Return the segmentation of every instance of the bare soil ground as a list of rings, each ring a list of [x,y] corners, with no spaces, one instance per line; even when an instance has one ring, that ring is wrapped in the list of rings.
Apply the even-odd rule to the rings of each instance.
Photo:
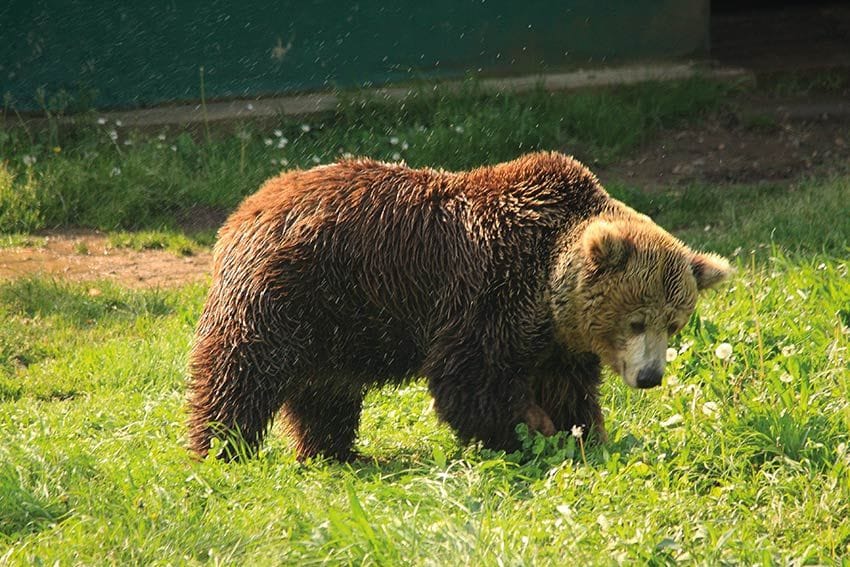
[[[152,287],[170,287],[203,280],[207,276],[211,262],[211,252],[202,252],[187,256],[180,256],[164,250],[151,250],[139,251],[111,247],[105,235],[92,231],[48,232],[44,246],[32,247],[17,247],[0,250],[0,280],[39,274],[74,281],[111,280],[122,285],[135,288]]]
[[[850,164],[850,99],[827,99],[788,100],[780,102],[754,99],[748,100],[737,111],[724,113],[696,126],[666,131],[642,148],[633,156],[598,172],[602,180],[618,180],[649,191],[695,183],[703,183],[716,185],[773,182],[789,182],[806,175]]]
[[[777,101],[750,99],[741,102],[738,108],[697,125],[666,131],[625,160],[597,170],[603,183],[622,182],[650,192],[695,183],[706,183],[720,186],[739,183],[790,183],[808,174],[823,174],[835,169],[847,170],[850,165],[850,104],[847,98],[822,99],[810,97],[804,100]],[[112,248],[104,235],[93,231],[47,232],[45,246],[0,249],[0,280],[39,274],[75,281],[110,280],[129,287],[170,287],[203,280],[208,276],[211,260],[209,251],[183,257],[161,250],[139,251]],[[210,223],[218,224],[223,217],[221,211],[209,216]]]

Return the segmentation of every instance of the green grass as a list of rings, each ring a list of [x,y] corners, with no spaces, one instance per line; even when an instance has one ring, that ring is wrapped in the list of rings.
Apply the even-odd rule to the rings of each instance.
[[[611,439],[603,446],[586,446],[569,436],[525,438],[524,451],[510,455],[459,445],[449,429],[435,420],[424,382],[372,392],[367,399],[357,446],[367,459],[350,466],[324,460],[299,464],[278,431],[255,459],[239,464],[192,460],[185,450],[185,364],[205,292],[203,284],[171,290],[131,291],[103,282],[74,284],[39,277],[0,284],[0,564],[247,564],[510,565],[721,563],[770,564],[837,564],[850,555],[850,309],[848,174],[838,173],[791,186],[689,187],[667,195],[645,195],[626,185],[609,189],[694,245],[730,254],[739,269],[734,281],[702,299],[697,312],[673,345],[678,351],[661,389],[630,391],[614,376],[607,377],[601,394]],[[563,100],[543,93],[498,97],[479,93],[423,99],[403,107],[348,104],[304,133],[299,122],[282,121],[267,131],[198,143],[188,136],[136,137],[130,146],[108,142],[109,125],[51,134],[61,151],[15,132],[0,132],[0,232],[23,231],[0,242],[24,243],[36,227],[73,224],[101,228],[146,228],[142,233],[111,233],[110,245],[183,251],[210,244],[210,234],[189,239],[171,228],[199,209],[231,207],[277,167],[268,161],[286,156],[291,166],[329,160],[342,150],[390,158],[397,151],[415,165],[462,167],[506,159],[533,147],[580,148],[606,161],[624,153],[660,127],[698,114],[705,105],[723,104],[716,86],[695,82],[571,95]],[[721,343],[731,344],[732,356],[722,361],[714,352]],[[277,150],[276,126],[290,143]]]
[[[182,256],[194,254],[200,250],[207,249],[214,243],[215,233],[211,230],[200,232],[194,232],[191,236],[171,230],[147,230],[130,232],[126,231],[110,232],[107,236],[108,245],[114,248],[129,248],[137,251],[150,250],[166,250]]]
[[[691,243],[736,254],[739,274],[727,287],[707,295],[674,346],[679,351],[660,390],[633,392],[609,376],[602,391],[611,440],[606,445],[585,447],[563,434],[554,439],[528,438],[523,453],[507,455],[459,445],[450,431],[435,420],[424,383],[372,392],[367,400],[357,446],[367,459],[352,466],[323,461],[298,464],[278,431],[256,459],[240,464],[192,461],[184,449],[185,358],[205,291],[202,285],[167,291],[133,292],[107,284],[74,285],[34,278],[0,285],[0,459],[0,560],[12,563],[193,563],[496,564],[561,564],[565,556],[581,563],[831,563],[850,553],[850,407],[850,282],[847,252],[846,178],[832,177],[788,189],[740,187],[714,198],[708,188],[694,187],[668,199],[640,196],[625,186],[614,191],[676,227]],[[721,361],[714,352],[722,342],[731,344],[733,356]]]
[[[828,253],[847,257],[850,231],[850,173],[836,173],[824,178],[805,178],[789,186],[777,184],[758,185],[714,186],[699,184],[660,194],[646,194],[633,187],[615,185],[608,188],[610,192],[653,218],[660,225],[674,232],[687,242],[726,254],[757,252],[761,258],[774,247],[793,254]]]
[[[0,249],[22,247],[31,247],[40,248],[45,246],[47,241],[45,237],[34,236],[30,234],[16,233],[10,234],[0,234]]]
[[[761,73],[757,78],[760,85],[760,90],[769,96],[780,98],[794,97],[801,98],[814,94],[841,95],[846,95],[850,86],[850,80],[846,68],[839,67],[837,68],[806,71],[796,70]]]
[[[197,209],[230,210],[247,194],[253,192],[263,180],[283,169],[332,162],[347,153],[386,159],[403,159],[415,167],[423,165],[459,169],[507,160],[534,149],[565,150],[591,162],[608,161],[635,147],[662,127],[704,115],[719,105],[731,86],[697,79],[675,83],[656,83],[587,92],[500,94],[481,92],[473,83],[462,92],[421,94],[402,104],[367,101],[352,95],[335,112],[300,120],[284,117],[265,123],[245,123],[229,134],[225,128],[209,139],[198,140],[186,133],[129,131],[110,122],[99,124],[97,114],[79,118],[76,126],[54,124],[42,133],[16,128],[0,132],[0,232],[29,232],[44,227],[77,226],[107,230],[172,228],[192,221]]]
[[[282,435],[275,434],[258,458],[245,463],[193,462],[184,450],[184,366],[204,291],[200,285],[173,291],[132,292],[101,283],[95,296],[85,286],[33,279],[0,285],[0,413],[0,558],[11,563],[157,564],[227,563],[466,564],[561,564],[565,556],[582,563],[693,561],[697,563],[828,563],[850,552],[850,375],[847,371],[850,342],[850,280],[846,261],[824,255],[788,257],[776,254],[765,264],[738,263],[739,275],[727,288],[707,296],[674,346],[681,350],[660,390],[632,391],[610,376],[602,391],[611,438],[607,445],[582,447],[571,438],[530,439],[522,455],[506,455],[458,445],[450,431],[434,419],[424,383],[373,392],[367,400],[358,445],[368,460],[350,466],[328,461],[297,464]],[[713,352],[722,341],[732,344],[732,358],[720,361]]]

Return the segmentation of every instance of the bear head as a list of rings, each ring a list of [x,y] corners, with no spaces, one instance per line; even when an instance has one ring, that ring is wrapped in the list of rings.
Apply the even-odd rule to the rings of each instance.
[[[555,266],[560,273],[551,289],[556,333],[568,348],[593,352],[631,387],[647,388],[659,385],[663,376],[669,339],[687,323],[695,307],[698,293],[726,279],[731,272],[728,261],[718,255],[695,252],[643,215],[620,219],[596,219],[587,223]]]

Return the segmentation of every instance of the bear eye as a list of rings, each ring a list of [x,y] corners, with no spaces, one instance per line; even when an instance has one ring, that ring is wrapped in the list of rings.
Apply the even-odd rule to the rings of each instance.
[[[646,331],[646,327],[644,323],[638,321],[630,323],[630,328],[632,333],[636,335],[642,334]]]

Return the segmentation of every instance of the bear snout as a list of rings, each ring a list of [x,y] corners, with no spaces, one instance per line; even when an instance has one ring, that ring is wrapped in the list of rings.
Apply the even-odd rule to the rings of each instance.
[[[637,376],[636,383],[637,388],[644,389],[655,387],[661,384],[663,373],[663,369],[652,365],[644,367],[640,370]]]

